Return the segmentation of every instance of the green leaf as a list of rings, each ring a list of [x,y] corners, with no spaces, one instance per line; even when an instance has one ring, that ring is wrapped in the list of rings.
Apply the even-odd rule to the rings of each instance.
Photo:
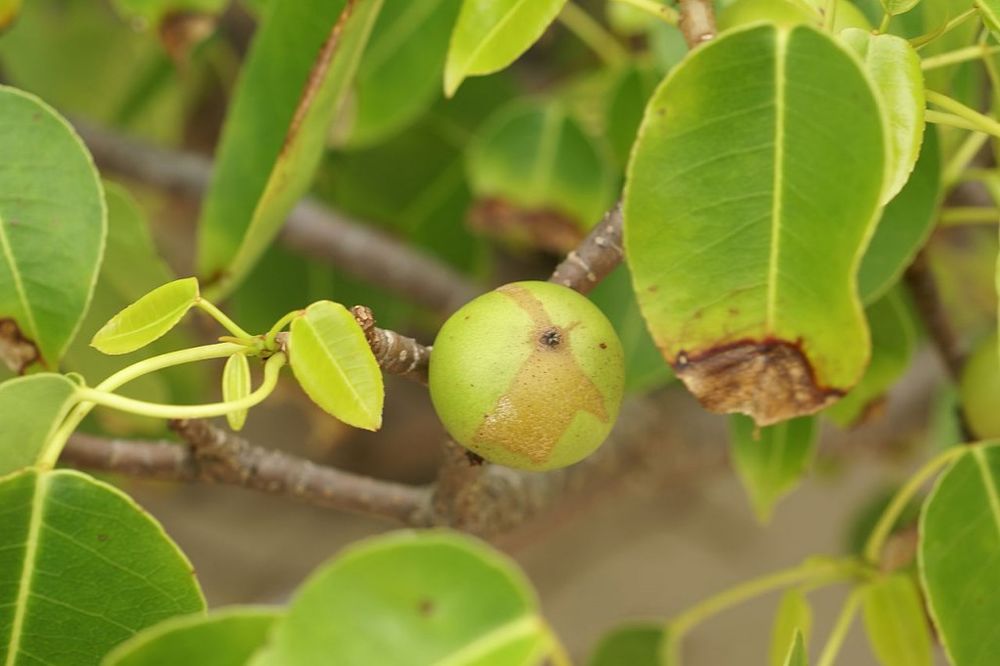
[[[537,41],[563,8],[567,0],[463,0],[462,8],[452,34],[445,67],[444,88],[446,96],[452,97],[464,79],[469,76],[489,74],[507,67]]]
[[[116,648],[101,662],[103,666],[151,666],[212,664],[210,666],[243,666],[266,641],[269,631],[281,614],[278,609],[263,607],[231,607],[212,612],[171,618],[144,630]]]
[[[796,632],[793,640],[790,644],[788,651],[787,656],[783,662],[784,666],[808,666],[808,656],[805,647],[802,632]]]
[[[195,14],[217,14],[225,8],[228,0],[113,0],[113,4],[118,12],[131,21],[138,22],[146,26],[158,27],[162,20],[171,16],[179,16]]]
[[[908,368],[916,345],[916,335],[911,314],[908,309],[902,289],[896,287],[865,310],[871,333],[872,354],[869,365],[861,381],[842,398],[823,412],[842,427],[848,427],[862,420],[868,409],[876,404]]]
[[[976,345],[963,366],[959,384],[959,398],[966,423],[976,437],[985,439],[1000,437],[1000,411],[997,407],[1000,396],[1000,357],[998,357],[998,337],[995,333],[982,340]]]
[[[1000,34],[1000,0],[975,0],[974,4],[979,10],[983,22],[995,35]]]
[[[245,354],[239,353],[229,357],[224,367],[222,388],[223,400],[227,402],[234,401],[244,398],[251,393],[251,379],[249,363]],[[231,412],[226,415],[229,426],[235,431],[240,431],[245,423],[247,416],[248,410],[244,409],[236,412]]]
[[[549,640],[543,620],[538,616],[538,604],[527,580],[510,560],[480,542],[457,533],[439,532],[399,532],[353,545],[310,578],[293,599],[285,617],[277,622],[267,649],[253,665],[308,666],[325,663],[347,666],[410,666],[414,664],[447,664],[451,666],[494,666],[539,663]]]
[[[786,662],[789,646],[793,644],[797,636],[801,637],[803,644],[807,645],[811,633],[813,617],[811,607],[803,589],[799,588],[793,588],[784,593],[780,601],[772,629],[769,658],[769,665],[774,666],[783,666]]]
[[[933,127],[926,131],[917,163],[905,186],[884,208],[878,225],[865,253],[858,275],[859,291],[863,302],[869,304],[885,293],[901,276],[930,235],[933,228],[941,192],[939,139]]]
[[[665,631],[663,623],[648,622],[622,625],[603,636],[588,659],[587,666],[661,666],[660,653]]]
[[[22,0],[0,0],[0,32],[8,28],[17,18],[21,8]]]
[[[199,268],[214,297],[224,295],[241,282],[273,239],[289,211],[308,188],[322,155],[327,131],[345,97],[383,0],[305,0],[298,2],[272,2],[253,43],[223,130],[213,180],[206,198],[199,227]]]
[[[916,586],[908,574],[896,573],[879,579],[865,586],[862,599],[862,608],[865,627],[874,652],[882,666],[932,666],[931,639],[922,602]]]
[[[384,139],[409,125],[428,109],[440,95],[442,74],[450,34],[462,0],[411,0],[407,2],[388,2],[378,16],[355,78],[353,94],[334,127],[338,142],[350,148],[366,146]]]
[[[759,522],[765,523],[769,521],[776,501],[795,487],[812,462],[816,441],[816,419],[812,417],[797,418],[768,427],[757,427],[750,418],[733,415],[730,419],[730,451],[733,463],[749,495]]]
[[[721,36],[692,52],[662,83],[648,106],[630,162],[624,200],[626,250],[640,307],[657,345],[691,391],[710,411],[747,413],[763,426],[820,410],[860,380],[869,358],[868,333],[854,284],[858,264],[874,224],[885,176],[886,139],[878,100],[856,58],[826,34],[804,25],[786,29],[759,24]]]
[[[0,384],[0,464],[0,476],[36,464],[51,436],[75,403],[76,385],[64,376],[50,373],[42,373],[8,380]]]
[[[919,155],[924,132],[924,113],[925,107],[923,77],[919,55],[906,39],[886,34],[875,35],[869,31],[856,28],[850,28],[840,33],[840,38],[858,54],[882,101],[882,110],[886,115],[890,141],[890,175],[881,201],[887,202],[897,195],[909,178]]]
[[[658,79],[654,71],[648,68],[629,67],[620,74],[610,94],[605,121],[605,133],[616,160],[622,164],[626,164],[642,118],[643,111]],[[616,3],[611,6],[631,8],[631,6]]]
[[[91,346],[105,354],[114,355],[129,353],[146,346],[169,332],[200,299],[198,280],[194,277],[179,279],[160,286],[140,298],[117,314],[96,333],[91,341]]]
[[[4,534],[4,548],[0,549],[0,662],[10,666],[57,664],[64,666],[91,666],[112,648],[139,631],[169,617],[204,610],[204,601],[193,574],[191,564],[168,538],[158,524],[121,491],[74,471],[43,472],[28,470],[0,480],[0,534]]]
[[[329,301],[320,301],[308,306],[303,315],[293,320],[288,341],[290,362],[294,375],[308,396],[325,411],[347,424],[360,428],[377,431],[381,426],[384,391],[381,371],[362,330],[352,315],[343,305]]]
[[[106,234],[106,213],[101,185],[91,158],[80,139],[65,120],[38,98],[13,88],[0,86],[0,193],[0,360],[19,373],[36,363],[54,369],[75,334],[89,304],[100,265]]]
[[[921,0],[882,0],[881,5],[886,13],[893,16],[907,12],[917,5]]]
[[[1000,587],[1000,571],[994,563],[1000,548],[1000,444],[972,447],[941,476],[925,503],[920,522],[918,560],[921,581],[933,619],[951,663],[957,666],[986,666],[994,664],[1000,651],[1000,634],[997,630],[996,618],[1000,615],[1000,597],[995,593]]]
[[[588,229],[597,223],[613,200],[613,178],[607,158],[559,104],[551,103],[545,106],[518,101],[496,113],[479,131],[467,151],[466,162],[470,184],[477,201],[469,215],[471,224],[478,229],[532,246],[559,252],[567,252],[578,244]]]

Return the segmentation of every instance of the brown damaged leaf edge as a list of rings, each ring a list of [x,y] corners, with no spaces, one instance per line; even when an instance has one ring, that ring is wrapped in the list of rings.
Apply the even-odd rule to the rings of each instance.
[[[0,360],[13,371],[21,375],[36,361],[44,366],[44,362],[35,343],[24,336],[17,324],[12,318],[0,319]]]
[[[707,410],[720,413],[743,413],[753,418],[757,425],[766,426],[792,418],[814,413],[831,404],[844,395],[844,391],[818,385],[812,366],[801,349],[801,344],[778,339],[742,340],[695,353],[680,352],[671,364],[676,374]]]
[[[574,325],[559,327],[552,322],[542,303],[528,291],[515,285],[507,285],[497,290],[517,303],[533,320],[531,335],[533,340],[532,352],[519,369],[506,393],[501,395],[491,412],[487,414],[474,436],[473,442],[497,444],[536,463],[546,462],[578,412],[565,409],[566,403],[584,405],[583,409],[605,423],[609,417],[605,407],[603,394],[579,366],[572,352],[569,340]],[[553,391],[550,379],[554,376],[562,379],[561,391]]]
[[[559,211],[549,208],[524,208],[511,203],[500,197],[483,197],[474,202],[467,216],[468,224],[473,230],[487,235],[503,237],[510,236],[516,239],[525,239],[534,248],[556,253],[564,254],[575,248],[584,239],[584,230],[570,218]]]

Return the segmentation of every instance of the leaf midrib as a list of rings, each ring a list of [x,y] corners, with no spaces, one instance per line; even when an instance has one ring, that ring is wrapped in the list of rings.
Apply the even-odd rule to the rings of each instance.
[[[354,383],[348,375],[342,365],[323,341],[318,333],[316,325],[306,315],[303,319],[303,323],[307,325],[310,331],[311,335],[325,357],[329,359],[331,365],[333,366],[347,388],[349,394],[357,406],[370,418],[374,418],[374,413],[368,409],[368,408],[359,392],[355,388]]]
[[[512,640],[520,638],[537,629],[539,623],[537,617],[533,615],[526,615],[505,623],[482,635],[436,663],[435,666],[463,666],[470,663],[472,659],[486,655],[493,649],[503,646]]]
[[[32,513],[29,522],[25,551],[25,556],[16,601],[7,657],[5,666],[14,666],[18,656],[30,589],[34,575],[38,541],[42,525],[42,516],[44,509],[44,501],[48,486],[48,476],[43,474],[35,474],[35,486],[32,499]]]
[[[786,75],[785,71],[788,33],[782,30],[775,30],[775,135],[774,139],[775,153],[770,246],[769,252],[768,285],[765,314],[765,326],[768,331],[773,331],[776,313],[779,271],[778,266],[781,253],[781,226],[783,189],[784,135]]]
[[[27,324],[30,329],[30,335],[31,339],[37,342],[38,338],[38,330],[33,311],[22,281],[21,274],[19,269],[7,236],[5,227],[6,223],[2,215],[0,215],[0,247],[6,260],[9,265],[14,283],[15,289],[21,302]]]
[[[463,70],[462,75],[464,79],[469,73],[470,69],[482,51],[506,25],[520,10],[529,0],[518,0],[508,11],[487,33],[484,37],[463,62]]]

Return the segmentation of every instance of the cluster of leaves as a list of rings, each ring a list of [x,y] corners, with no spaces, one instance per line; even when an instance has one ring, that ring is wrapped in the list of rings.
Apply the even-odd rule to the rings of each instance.
[[[198,229],[198,278],[176,279],[158,257],[139,205],[120,187],[102,183],[83,144],[62,117],[37,96],[0,87],[0,149],[6,165],[0,187],[0,351],[10,366],[29,375],[0,384],[0,431],[0,526],[0,661],[135,664],[205,660],[237,664],[385,663],[520,664],[567,660],[519,572],[483,545],[446,533],[396,535],[352,548],[307,581],[287,609],[232,609],[208,614],[188,562],[153,520],[116,489],[83,474],[52,469],[66,440],[95,404],[155,418],[224,416],[239,430],[249,408],[268,396],[286,360],[302,388],[321,408],[352,426],[375,429],[382,419],[382,377],[361,330],[344,306],[323,299],[279,317],[289,306],[268,301],[268,283],[320,269],[321,299],[335,278],[327,269],[289,260],[271,247],[284,219],[310,187],[350,212],[395,223],[410,241],[471,274],[484,271],[481,237],[454,223],[468,208],[471,227],[517,251],[571,249],[612,202],[622,181],[628,273],[620,268],[593,294],[623,334],[632,390],[648,390],[670,379],[657,346],[682,382],[710,409],[746,414],[732,417],[733,461],[762,519],[810,466],[821,412],[840,425],[854,424],[907,368],[914,345],[913,315],[898,280],[933,230],[943,191],[965,176],[968,160],[1000,126],[980,112],[980,68],[997,79],[990,41],[1000,12],[991,0],[862,3],[792,0],[719,2],[719,36],[684,57],[674,10],[653,0],[610,3],[609,23],[647,48],[634,57],[588,13],[565,0],[412,0],[304,0],[250,4],[259,24],[232,95]],[[875,654],[883,664],[930,664],[932,643],[924,600],[952,663],[975,666],[996,660],[992,558],[1000,549],[1000,447],[947,448],[905,486],[876,521],[863,554],[838,560],[818,559],[720,594],[669,620],[622,629],[599,643],[592,664],[678,663],[681,638],[705,617],[759,593],[788,587],[776,617],[771,664],[805,664],[812,626],[806,592],[830,583],[848,581],[853,589],[819,659],[832,664],[854,612],[860,607]],[[186,85],[170,78],[170,58],[156,51],[133,87],[97,98],[87,89],[51,85],[52,55],[37,52],[54,22],[84,45],[95,11],[72,4],[29,9],[0,43],[0,55],[12,80],[61,106],[117,124],[142,127],[185,107]],[[514,78],[502,73],[485,85],[469,78],[505,70],[558,20],[601,56],[602,66],[542,95],[519,95]],[[190,20],[222,11],[219,0],[119,2],[123,16],[158,30],[172,56],[217,63],[233,55]],[[82,351],[76,331],[101,327],[91,344],[109,356],[154,348],[192,307],[210,314],[231,334],[215,345],[166,352],[119,370],[91,389],[82,377],[111,370]],[[998,435],[990,401],[1000,383],[995,337],[973,356],[961,386],[961,401],[978,436]],[[879,570],[881,548],[907,502],[947,464],[922,507],[917,565],[889,572]],[[211,358],[226,358],[220,403],[177,406],[179,390],[150,373]],[[367,165],[429,163],[418,176],[390,176]],[[232,296],[237,318],[264,333],[249,334],[210,302]],[[249,359],[264,360],[264,380],[252,391]],[[132,379],[148,382],[132,398],[115,392]],[[0,3],[0,25],[18,6]],[[159,95],[174,100],[165,111],[152,101]]]

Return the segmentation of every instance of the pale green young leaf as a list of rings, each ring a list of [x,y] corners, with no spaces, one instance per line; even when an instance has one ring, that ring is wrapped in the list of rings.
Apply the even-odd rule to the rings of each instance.
[[[732,461],[750,497],[757,519],[763,523],[769,522],[775,503],[796,486],[812,462],[815,450],[817,432],[815,417],[802,417],[766,427],[758,427],[747,417],[735,415],[730,418],[730,451]]]
[[[804,645],[808,645],[809,638],[811,634],[813,618],[812,610],[804,591],[800,588],[791,588],[782,597],[772,627],[769,660],[770,666],[784,666],[788,653],[789,648],[794,642],[796,635],[801,635]]]
[[[141,297],[118,313],[96,333],[91,341],[91,346],[104,353],[113,355],[129,353],[146,346],[169,332],[200,299],[198,279],[192,277],[175,280],[160,286]]]
[[[243,666],[266,641],[269,631],[281,614],[279,609],[267,607],[238,606],[225,608],[205,614],[184,615],[168,619],[140,632],[111,651],[101,662],[102,666],[154,666],[211,664],[211,666]]]
[[[442,73],[450,35],[462,0],[411,0],[406,2],[387,2],[378,16],[358,68],[351,94],[334,125],[335,141],[351,149],[374,144],[396,133],[415,121],[441,94]]]
[[[881,5],[886,13],[893,16],[908,12],[918,4],[921,0],[882,0]]]
[[[0,479],[0,534],[4,535],[4,548],[0,548],[0,662],[8,666],[55,664],[62,666],[92,666],[102,655],[137,632],[172,616],[203,611],[205,604],[189,562],[157,523],[120,490],[74,471],[43,472],[28,470]]]
[[[309,306],[302,315],[292,321],[288,343],[290,363],[296,379],[310,398],[325,411],[349,425],[374,431],[381,427],[384,391],[381,371],[362,330],[353,316],[343,305],[329,301],[319,301]]]
[[[294,597],[285,616],[277,622],[268,646],[253,664],[300,666],[331,663],[347,666],[411,666],[415,664],[438,664],[452,666],[499,666],[540,662],[539,653],[549,641],[536,598],[526,578],[510,560],[480,541],[450,531],[415,532],[405,531],[356,543],[310,577]]]
[[[896,573],[881,578],[865,586],[862,599],[862,611],[865,628],[874,652],[882,666],[931,666],[933,662],[929,629],[919,591],[910,576],[904,573]]]
[[[847,427],[853,425],[863,418],[868,409],[875,405],[895,383],[908,367],[916,345],[916,332],[913,325],[913,318],[905,300],[906,296],[901,288],[894,288],[866,309],[866,315],[871,333],[872,355],[869,365],[861,381],[842,398],[823,412],[840,426]]]
[[[298,2],[272,2],[251,47],[234,101],[225,122],[214,175],[199,224],[199,271],[212,283],[208,290],[215,296],[225,295],[240,283],[274,238],[289,211],[309,187],[323,152],[328,128],[344,100],[383,0],[305,0]]]
[[[0,383],[0,476],[34,465],[38,460],[52,434],[75,403],[76,385],[61,374],[41,373],[12,379]]]
[[[587,666],[663,666],[660,657],[661,646],[665,636],[665,625],[661,622],[643,622],[627,624],[617,627],[602,637],[588,658]]]
[[[624,198],[625,246],[640,307],[657,345],[691,391],[712,411],[746,413],[762,426],[820,410],[861,379],[870,355],[868,333],[856,287],[857,267],[875,223],[886,174],[887,139],[876,93],[855,57],[829,35],[804,25],[786,29],[759,24],[722,35],[696,50],[665,79],[648,105],[630,161]]]
[[[979,10],[983,23],[996,35],[1000,34],[1000,0],[975,0],[974,3]]]
[[[794,639],[790,642],[786,657],[783,662],[783,666],[808,666],[808,658],[802,633],[800,631],[795,633]]]
[[[840,38],[858,54],[880,98],[882,110],[886,115],[890,141],[890,172],[881,201],[887,202],[897,195],[907,182],[919,156],[925,126],[924,119],[925,106],[923,77],[919,55],[906,39],[886,34],[874,35],[869,31],[851,27],[840,33]]]
[[[17,373],[36,365],[55,369],[72,339],[89,305],[104,249],[106,230],[106,212],[101,185],[90,155],[77,134],[57,112],[36,97],[13,88],[0,85],[0,291],[0,360]]]
[[[865,252],[858,274],[858,289],[864,304],[870,304],[883,295],[894,284],[898,282],[906,267],[911,264],[915,255],[929,237],[933,229],[941,196],[940,150],[938,136],[933,127],[928,127],[925,133],[918,160],[905,186],[884,208],[873,236]]]
[[[489,74],[507,67],[537,41],[563,8],[567,0],[463,0],[462,7],[452,33],[444,72],[444,90],[448,97],[454,95],[462,81],[469,76]]]
[[[249,363],[245,354],[238,353],[229,357],[224,367],[222,388],[223,400],[227,402],[242,399],[249,395],[251,391],[251,379]],[[235,431],[240,431],[245,423],[248,410],[243,409],[236,412],[231,412],[226,415],[229,426]]]
[[[1000,586],[1000,570],[994,565],[1000,547],[1000,444],[973,446],[943,474],[925,502],[920,520],[918,562],[922,587],[941,641],[952,663],[958,666],[993,666],[1000,651],[1000,634],[997,630],[996,618],[1000,616],[1000,599],[995,592]]]

